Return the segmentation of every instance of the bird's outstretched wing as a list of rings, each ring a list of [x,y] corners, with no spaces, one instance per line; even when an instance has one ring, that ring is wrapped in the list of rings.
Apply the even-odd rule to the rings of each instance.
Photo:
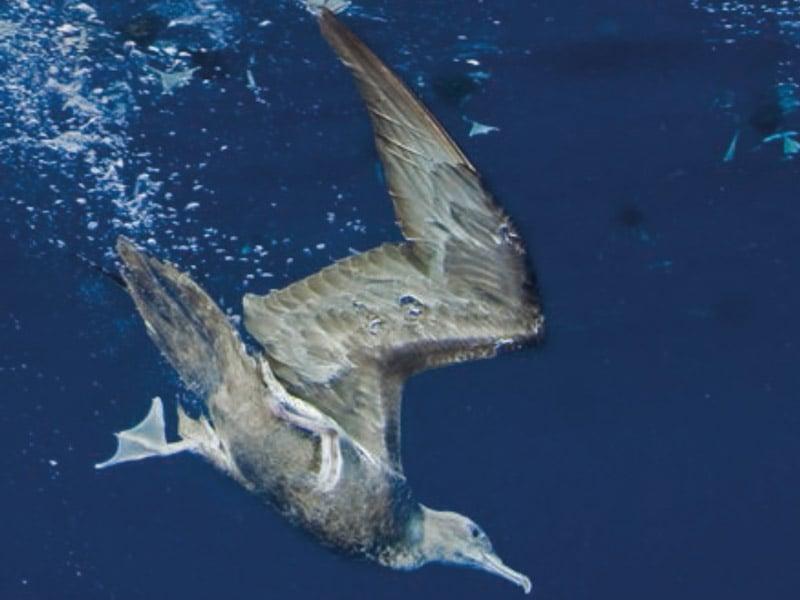
[[[434,366],[494,355],[500,346],[520,344],[539,335],[543,321],[526,268],[523,247],[510,222],[483,187],[475,169],[437,121],[402,82],[363,43],[328,10],[319,16],[322,33],[354,76],[370,116],[398,222],[407,241],[399,244],[387,244],[338,262],[294,284],[264,296],[247,295],[244,300],[246,329],[263,345],[276,372],[290,390],[332,416],[369,451],[399,469],[399,419],[401,382],[411,373]]]

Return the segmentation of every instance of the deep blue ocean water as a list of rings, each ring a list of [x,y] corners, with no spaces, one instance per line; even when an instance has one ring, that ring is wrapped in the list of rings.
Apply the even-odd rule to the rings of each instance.
[[[464,513],[483,526],[506,563],[532,577],[537,599],[795,598],[800,580],[800,450],[798,274],[800,214],[793,128],[800,128],[796,76],[800,52],[800,2],[742,4],[707,1],[587,2],[360,0],[342,18],[418,91],[471,158],[526,240],[547,315],[547,337],[540,347],[419,375],[406,387],[403,420],[403,458],[407,477],[423,504]],[[99,270],[114,270],[113,239],[122,232],[188,269],[235,315],[244,291],[268,292],[341,257],[399,237],[377,165],[369,124],[348,74],[321,39],[311,17],[294,2],[234,0],[51,2],[11,0],[0,8],[0,566],[1,599],[320,598],[520,598],[517,587],[477,571],[431,566],[407,574],[330,553],[193,455],[92,469],[115,449],[112,434],[142,419],[154,395],[164,398],[174,428],[174,401],[188,396],[149,340],[128,296]],[[166,90],[157,71],[186,73],[185,85]],[[497,129],[470,137],[471,121]]]

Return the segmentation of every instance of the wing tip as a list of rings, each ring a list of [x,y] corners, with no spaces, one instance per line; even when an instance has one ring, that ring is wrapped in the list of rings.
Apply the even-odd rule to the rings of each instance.
[[[349,31],[346,27],[337,17],[335,13],[326,7],[323,7],[315,14],[323,37],[331,44],[341,43],[343,38]]]
[[[123,262],[128,262],[128,259],[139,254],[139,253],[133,241],[125,236],[121,235],[117,237],[115,246],[116,250]]]
[[[313,12],[317,18],[320,28],[324,29],[329,28],[344,28],[344,26],[339,19],[335,16],[343,10],[343,8],[338,10],[333,10],[325,4]]]

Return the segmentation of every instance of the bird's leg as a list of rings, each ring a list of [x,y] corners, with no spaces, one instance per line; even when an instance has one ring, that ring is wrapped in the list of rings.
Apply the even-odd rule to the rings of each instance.
[[[309,404],[291,395],[275,377],[267,362],[262,357],[259,362],[263,380],[270,392],[267,398],[268,405],[274,416],[294,426],[318,436],[320,440],[320,467],[318,475],[318,487],[323,491],[327,492],[334,488],[340,477],[342,469],[342,461],[339,429],[334,421]]]
[[[319,420],[311,413],[302,414],[296,411],[298,407],[296,403],[288,404],[279,399],[271,407],[273,414],[278,418],[298,428],[318,436],[320,441],[320,466],[318,474],[318,487],[323,491],[330,491],[337,483],[341,473],[342,461],[339,435],[337,431]]]

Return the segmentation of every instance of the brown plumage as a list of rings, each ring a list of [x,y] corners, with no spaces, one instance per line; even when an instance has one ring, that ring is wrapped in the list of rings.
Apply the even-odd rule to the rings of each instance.
[[[263,495],[288,516],[333,546],[366,555],[394,568],[413,568],[432,561],[464,564],[497,573],[530,590],[528,579],[504,566],[479,527],[459,514],[431,510],[414,501],[402,471],[400,455],[400,408],[403,383],[410,375],[431,367],[495,355],[499,348],[518,345],[541,335],[543,319],[530,284],[522,244],[509,220],[481,184],[477,171],[440,125],[402,82],[332,13],[323,9],[318,16],[322,33],[354,76],[369,113],[397,219],[406,241],[382,246],[334,263],[315,274],[265,296],[247,295],[244,299],[245,326],[263,348],[263,356],[251,357],[218,307],[185,273],[140,252],[124,238],[118,244],[126,284],[154,340],[187,385],[206,400],[210,419],[196,422],[181,414],[181,445],[201,454],[252,491]],[[151,454],[169,454],[171,445],[144,435],[160,417],[154,411],[142,425],[121,434],[118,454],[102,466]]]

